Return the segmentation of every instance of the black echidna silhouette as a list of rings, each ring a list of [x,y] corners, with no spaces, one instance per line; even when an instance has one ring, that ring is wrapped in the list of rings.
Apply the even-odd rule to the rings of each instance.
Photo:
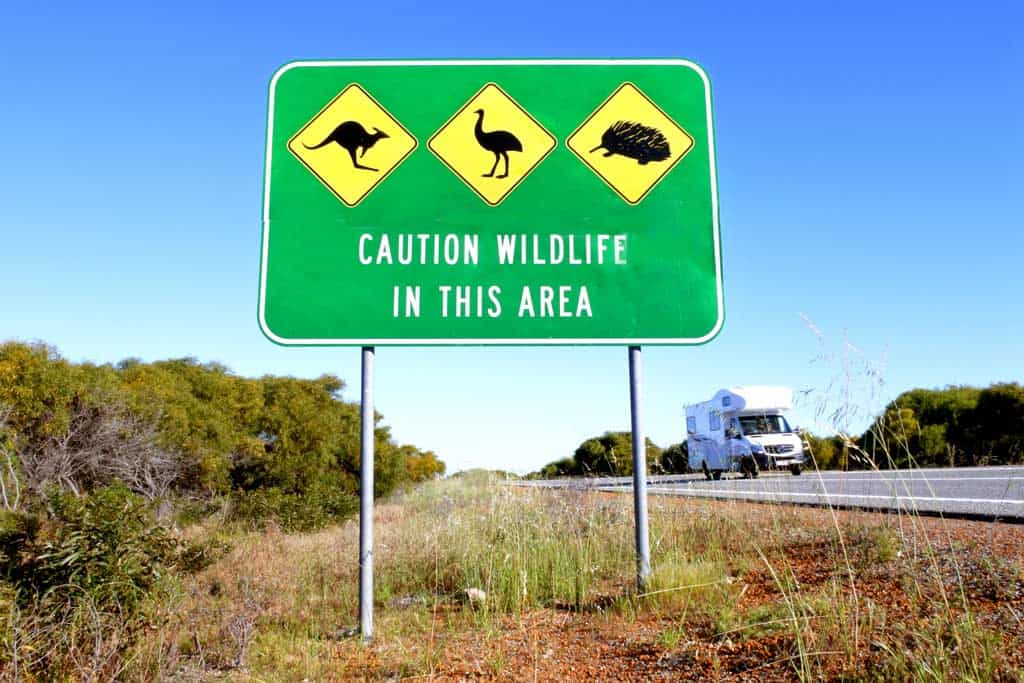
[[[669,144],[664,135],[655,128],[646,126],[639,123],[627,121],[617,121],[608,128],[602,136],[601,144],[589,151],[592,153],[600,149],[605,149],[605,157],[617,154],[636,160],[641,166],[653,161],[662,161],[668,159],[671,155]]]

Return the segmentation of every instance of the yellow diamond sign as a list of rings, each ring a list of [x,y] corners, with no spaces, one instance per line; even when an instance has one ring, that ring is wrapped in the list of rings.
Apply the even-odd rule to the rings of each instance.
[[[693,138],[632,83],[626,82],[614,91],[566,141],[568,147],[621,197],[630,204],[638,204],[654,187],[693,147]]]
[[[417,140],[367,92],[356,83],[348,86],[297,132],[287,143],[288,149],[332,192],[349,207],[353,207],[361,201],[395,169],[417,147]]]
[[[490,82],[478,92],[432,136],[428,143],[430,150],[479,196],[488,204],[495,206],[505,199],[515,188],[556,146],[556,140],[535,119],[496,84]]]

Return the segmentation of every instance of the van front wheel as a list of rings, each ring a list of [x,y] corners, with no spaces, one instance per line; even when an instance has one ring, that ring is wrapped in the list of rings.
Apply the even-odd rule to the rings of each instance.
[[[759,473],[759,469],[755,459],[752,457],[744,457],[741,461],[740,469],[744,478],[757,478]]]
[[[707,481],[712,481],[712,474],[707,465],[706,461],[702,461],[702,465],[701,465],[703,473]]]
[[[799,476],[802,472],[802,468],[800,464],[795,464],[790,466],[791,473],[795,476]]]

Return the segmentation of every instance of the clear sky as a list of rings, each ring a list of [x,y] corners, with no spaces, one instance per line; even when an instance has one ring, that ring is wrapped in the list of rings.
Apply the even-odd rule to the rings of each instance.
[[[358,399],[359,349],[280,348],[267,341],[257,328],[256,315],[267,84],[283,62],[306,58],[536,57],[685,57],[705,66],[714,90],[727,319],[723,333],[708,346],[645,349],[644,419],[649,436],[662,446],[682,440],[681,407],[735,384],[784,384],[836,398],[845,338],[851,342],[855,384],[880,391],[860,398],[865,413],[906,388],[1023,380],[1024,369],[1024,46],[1021,2],[693,3],[421,2],[242,3],[42,3],[13,0],[0,9],[0,339],[45,340],[71,360],[109,361],[190,356],[223,362],[241,374],[341,375],[348,399]],[[436,450],[452,470],[475,466],[527,471],[568,454],[588,435],[629,426],[625,348],[381,348],[377,354],[377,406],[399,440]],[[815,398],[797,412],[797,422],[813,423]],[[881,384],[856,363],[865,359],[880,372]],[[825,334],[822,343],[801,314]]]

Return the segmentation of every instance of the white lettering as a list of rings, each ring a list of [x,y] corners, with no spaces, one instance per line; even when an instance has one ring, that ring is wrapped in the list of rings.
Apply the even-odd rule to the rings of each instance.
[[[398,235],[398,262],[403,265],[408,265],[412,262],[413,254],[413,242],[412,235]]]
[[[421,290],[420,286],[405,286],[405,317],[420,317],[420,298]],[[393,317],[400,317],[400,312],[401,288],[398,286],[393,286]]]
[[[626,242],[627,236],[624,234],[619,234],[614,236],[614,242],[615,264],[620,265],[626,265],[625,254]]]
[[[413,263],[439,265],[443,263],[449,265],[463,264],[476,266],[479,262],[479,235],[451,233],[445,234],[403,234],[391,235],[386,233],[379,236],[374,257],[368,253],[375,238],[372,234],[366,233],[359,236],[358,257],[361,264],[395,265],[395,256],[399,265],[409,265]]]
[[[530,286],[523,286],[520,298],[518,317],[566,318],[581,317],[593,317],[592,308],[588,291],[585,286],[581,286],[579,292],[574,296],[574,287],[570,285],[562,285],[556,286],[541,285],[535,287],[537,291],[536,305],[533,291]],[[557,292],[557,309],[554,303]]]
[[[467,264],[471,264],[475,265],[479,263],[479,236],[475,234],[470,235],[464,235],[463,253],[464,255],[463,262]]]
[[[383,263],[392,264],[392,257],[389,240],[387,234],[383,234],[381,238],[380,244],[378,248],[376,263],[380,264]]]
[[[576,255],[576,241],[574,235],[569,235],[569,265],[580,265],[584,262]]]
[[[497,237],[499,260],[499,264],[509,264],[514,263],[516,246],[516,239],[514,235],[499,234]]]
[[[540,313],[541,317],[554,317],[553,303],[554,291],[552,287],[544,285],[540,287]]]
[[[426,250],[428,241],[430,236],[427,234],[418,234],[417,237],[420,243],[420,264],[427,264],[427,252]]]
[[[576,312],[576,317],[581,317],[585,310],[586,317],[593,317],[588,292],[585,285],[581,287]]]
[[[494,318],[499,317],[501,313],[501,306],[499,298],[498,298],[501,292],[500,286],[493,285],[488,288],[488,296],[491,303],[487,310],[488,317]]]
[[[524,317],[524,313],[527,313],[527,317],[535,317],[534,307],[530,290],[528,286],[524,286],[522,289],[520,304],[519,308],[518,317]]]
[[[405,317],[420,317],[420,302],[421,286],[406,286],[406,302]]]
[[[570,312],[568,310],[568,302],[569,304],[568,294],[572,288],[569,286],[559,286],[559,317],[572,317]]]
[[[578,235],[570,234],[519,233],[521,234],[496,234],[498,264],[503,265],[521,264],[526,265],[558,265],[566,263],[570,265],[604,265],[610,263],[617,265],[627,265],[628,235],[603,233]],[[467,253],[465,260],[475,262],[475,251],[469,256],[470,248],[468,244],[464,249]]]
[[[448,315],[448,296],[452,288],[450,285],[441,285],[438,289],[442,296],[442,317],[447,319]]]
[[[458,261],[459,246],[458,237],[453,234],[449,234],[445,237],[444,252],[445,262],[449,265],[455,265]]]
[[[534,233],[533,238],[533,265],[546,265],[547,262],[539,255],[540,249],[539,244],[540,240],[540,236]]]
[[[609,236],[605,234],[600,234],[602,235],[598,235],[598,263],[603,263],[604,259],[604,255],[607,250],[607,243]]]
[[[470,299],[471,287],[467,286],[457,286],[455,289],[455,317],[470,317]]]
[[[565,248],[563,237],[561,235],[553,234],[549,238],[549,259],[551,264],[554,265],[560,264],[564,260]]]
[[[373,262],[371,257],[366,256],[365,247],[366,242],[371,241],[373,237],[369,234],[362,234],[359,239],[359,261],[364,265],[369,265]]]

